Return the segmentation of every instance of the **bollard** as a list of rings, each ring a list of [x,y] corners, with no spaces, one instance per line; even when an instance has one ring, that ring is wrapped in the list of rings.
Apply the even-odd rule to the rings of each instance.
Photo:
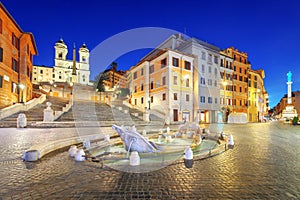
[[[87,139],[83,141],[83,147],[89,150],[90,148],[90,140]]]
[[[17,128],[23,128],[27,126],[27,119],[25,114],[24,113],[20,113],[18,116],[17,121]]]
[[[132,166],[136,166],[140,165],[140,159],[139,155],[137,151],[133,151],[132,153],[131,151],[130,160],[130,165]]]
[[[222,131],[220,135],[220,139],[223,140],[225,139],[225,133]]]
[[[69,151],[69,156],[71,157],[75,157],[75,155],[76,155],[78,150],[76,146],[74,145],[72,145],[69,150],[68,153]]]
[[[161,143],[162,141],[162,135],[159,135],[158,138],[158,143]]]
[[[75,156],[75,161],[77,161],[81,162],[85,160],[85,155],[84,150],[80,148],[80,150],[79,148]]]
[[[105,140],[103,141],[110,142],[110,135],[108,134],[105,135]]]
[[[192,148],[188,146],[185,150],[184,153],[184,161],[186,168],[192,168],[193,164],[193,153],[191,149]]]
[[[167,134],[170,134],[170,129],[171,128],[167,127]]]
[[[231,149],[234,147],[234,142],[232,134],[230,134],[228,138],[228,148]]]
[[[146,137],[147,137],[147,134],[145,128],[143,131],[143,136]]]

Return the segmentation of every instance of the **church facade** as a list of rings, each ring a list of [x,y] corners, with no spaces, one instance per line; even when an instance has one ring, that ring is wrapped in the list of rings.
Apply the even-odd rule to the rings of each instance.
[[[74,83],[78,83],[84,85],[90,85],[90,74],[89,57],[90,55],[89,50],[85,44],[80,47],[78,52],[79,56],[78,62],[76,59],[76,50],[74,46],[73,53],[73,60],[68,60],[67,57],[68,52],[68,48],[64,41],[61,39],[55,43],[55,47],[54,45],[55,50],[54,67],[38,66],[34,66],[32,82],[35,84],[38,84],[42,82],[48,82],[52,81],[55,82]],[[74,79],[74,71],[76,74],[76,79]],[[73,79],[71,78],[73,74]],[[76,67],[76,69],[73,68]]]

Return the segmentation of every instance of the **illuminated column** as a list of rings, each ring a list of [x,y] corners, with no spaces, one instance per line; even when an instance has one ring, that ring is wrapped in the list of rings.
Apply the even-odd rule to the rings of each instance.
[[[288,87],[287,100],[287,104],[291,104],[292,102],[292,87],[291,89],[292,81],[292,73],[289,71],[287,74],[287,83]]]

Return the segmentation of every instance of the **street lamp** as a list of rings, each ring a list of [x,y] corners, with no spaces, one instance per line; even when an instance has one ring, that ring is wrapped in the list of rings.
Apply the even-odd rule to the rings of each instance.
[[[53,80],[50,80],[49,84],[50,82],[50,92],[52,92],[52,88]]]
[[[25,87],[23,84],[19,84],[20,91],[20,95],[21,99],[20,97],[20,103],[23,103],[23,91]]]
[[[72,96],[73,90],[72,92],[73,88],[73,84],[74,83],[70,82],[71,89],[71,93],[70,93]]]
[[[228,83],[224,80],[225,81],[222,81],[224,95],[223,100],[223,105],[227,106],[226,105],[226,102],[225,104],[226,100],[226,87]],[[223,121],[226,122],[226,114],[227,110],[224,106],[223,113]]]

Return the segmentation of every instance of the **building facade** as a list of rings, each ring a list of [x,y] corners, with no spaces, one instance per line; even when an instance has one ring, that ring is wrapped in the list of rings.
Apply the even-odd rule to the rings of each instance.
[[[78,83],[84,85],[90,85],[90,76],[89,55],[89,51],[86,45],[84,44],[80,47],[78,52],[79,54],[79,58],[76,62],[76,52],[74,47],[73,52],[73,60],[68,60],[67,58],[68,50],[67,46],[61,38],[54,46],[55,50],[55,57],[54,61],[55,65],[51,70],[51,67],[39,66],[34,66],[33,81],[34,84],[38,84],[41,82],[50,82],[51,80],[54,82],[62,82],[69,83],[74,82],[72,76],[74,61],[75,59],[76,71],[76,79],[75,83]]]
[[[128,88],[127,85],[127,81],[126,76],[127,78],[126,71],[118,70],[118,71],[114,69],[107,69],[109,70],[105,70],[101,75],[103,80],[103,84],[105,88],[105,90],[113,90],[117,88]]]
[[[34,38],[32,33],[24,32],[21,28],[9,13],[0,1],[0,107],[4,107],[9,106],[15,103],[29,101],[32,97],[32,85],[31,80],[32,76],[33,56],[38,54]]]
[[[220,50],[218,47],[194,38],[192,38],[180,44],[180,45],[177,49],[183,52],[194,55],[198,59],[195,66],[194,77],[194,112],[195,120],[200,122],[211,123],[222,122],[222,116],[220,112],[220,89],[219,85],[220,79]]]
[[[174,50],[157,50],[149,54],[136,65],[131,68],[130,71],[132,79],[130,88],[134,88],[131,92],[131,104],[143,111],[150,110],[150,114],[152,112],[158,113],[163,116],[167,123],[175,123],[179,121],[194,121],[193,108],[193,91],[194,93],[193,83],[194,57]]]
[[[222,114],[223,120],[222,118],[223,123],[228,121],[228,117],[233,111],[233,105],[236,104],[236,100],[233,97],[233,92],[236,91],[236,85],[233,84],[234,71],[233,68],[233,58],[232,58],[228,55],[227,51],[220,51],[220,74],[221,78],[220,83],[220,110]]]
[[[247,106],[248,98],[248,70],[252,68],[251,67],[250,62],[248,62],[248,57],[247,53],[243,52],[241,52],[237,49],[234,49],[234,47],[230,47],[222,51],[227,53],[227,55],[233,59],[233,75],[232,79],[234,87],[233,90],[233,108],[232,112],[235,113],[245,113],[247,116],[248,108],[248,104]]]
[[[248,120],[250,122],[260,122],[264,120],[264,116],[267,115],[268,111],[268,95],[264,86],[264,81],[265,75],[264,70],[255,70],[249,69],[248,71]]]

